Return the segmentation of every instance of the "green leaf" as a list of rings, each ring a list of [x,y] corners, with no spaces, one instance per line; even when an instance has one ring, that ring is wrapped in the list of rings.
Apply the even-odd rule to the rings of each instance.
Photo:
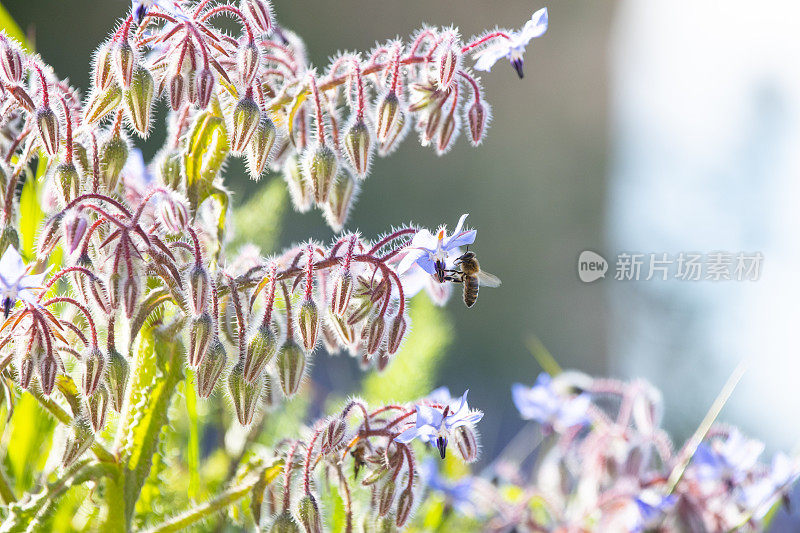
[[[276,178],[267,183],[255,196],[242,206],[236,209],[234,213],[234,221],[236,232],[233,243],[234,248],[249,242],[259,246],[263,251],[268,252],[275,249],[281,230],[281,223],[286,210],[288,192],[282,180]]]
[[[29,258],[35,257],[35,239],[39,229],[44,219],[44,214],[40,206],[40,188],[38,180],[32,176],[28,176],[24,183],[20,201],[19,229],[21,238],[22,251],[22,255]],[[47,166],[41,158],[39,161],[39,167]]]
[[[28,52],[32,52],[28,45],[27,40],[23,31],[13,19],[10,14],[0,1],[0,27],[6,34],[20,42],[20,43]]]
[[[192,212],[196,212],[201,203],[214,192],[214,180],[218,175],[229,152],[229,148],[225,123],[218,109],[213,109],[198,115],[192,128],[183,161],[186,178],[186,189]]]
[[[188,495],[190,499],[196,500],[199,495],[200,448],[199,439],[199,420],[197,408],[197,396],[194,383],[195,381],[194,372],[188,371],[185,383],[185,398],[187,414],[189,419],[189,434],[187,454],[187,463],[189,474],[189,480]]]
[[[44,468],[51,445],[53,431],[57,424],[56,420],[50,417],[31,394],[23,393],[15,405],[14,413],[10,422],[11,431],[7,451],[11,474],[16,483],[17,494],[21,494],[32,485],[35,474]]]

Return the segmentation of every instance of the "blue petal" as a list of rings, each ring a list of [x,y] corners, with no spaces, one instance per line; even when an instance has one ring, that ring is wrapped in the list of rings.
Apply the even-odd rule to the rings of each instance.
[[[470,231],[463,232],[459,234],[454,234],[447,242],[443,247],[444,250],[449,251],[456,248],[474,243],[476,237],[477,231],[475,230],[468,230]]]
[[[394,441],[405,444],[410,442],[415,439],[418,435],[418,428],[414,427],[415,428],[410,428],[401,433],[394,438]]]
[[[404,274],[412,265],[418,261],[418,259],[424,255],[427,255],[426,251],[421,249],[415,248],[409,248],[406,254],[397,266],[396,271],[400,274]]]
[[[422,256],[421,256],[416,260],[416,264],[420,266],[424,271],[431,275],[436,275],[436,270],[434,262],[430,256],[427,252],[423,252]]]
[[[416,427],[420,428],[425,425],[432,426],[437,428],[441,427],[443,417],[441,412],[438,410],[428,406],[418,404],[416,407],[417,414],[416,421]]]

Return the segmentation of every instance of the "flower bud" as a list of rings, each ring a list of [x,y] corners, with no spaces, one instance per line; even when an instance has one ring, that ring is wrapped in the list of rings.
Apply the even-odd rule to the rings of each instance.
[[[377,353],[377,357],[374,358],[375,362],[375,367],[378,372],[383,372],[388,366],[391,361],[390,355],[385,348],[381,347]]]
[[[363,321],[368,316],[371,311],[373,306],[373,302],[368,298],[360,298],[362,301],[360,306],[351,312],[347,319],[347,323],[353,326]]]
[[[456,428],[454,437],[456,446],[459,454],[465,463],[471,463],[477,460],[479,447],[475,430],[467,424]]]
[[[376,353],[383,339],[385,327],[385,317],[381,314],[376,314],[370,322],[368,328],[367,353],[372,354]]]
[[[434,106],[428,113],[427,120],[425,124],[425,129],[423,133],[423,139],[426,144],[434,138],[441,122],[442,112],[440,106]]]
[[[388,91],[381,99],[377,106],[378,112],[376,123],[377,127],[376,132],[377,138],[380,143],[384,143],[395,129],[398,121],[402,117],[403,113],[400,109],[400,104],[399,99],[395,91]]]
[[[248,162],[248,168],[251,179],[258,180],[263,171],[268,160],[277,135],[277,131],[273,122],[265,115],[263,115],[256,130],[247,146]]]
[[[442,48],[437,59],[437,81],[439,89],[445,91],[450,89],[455,75],[460,66],[462,54],[453,45]]]
[[[300,529],[289,511],[284,511],[280,514],[279,514],[273,523],[269,533],[299,533]]]
[[[188,274],[189,296],[189,300],[192,310],[195,315],[199,315],[206,312],[211,292],[211,280],[207,270],[201,265],[194,264],[190,269]]]
[[[401,493],[398,499],[395,521],[398,527],[403,527],[409,517],[413,507],[414,497],[411,487],[406,487]]]
[[[230,147],[232,155],[241,155],[259,124],[261,116],[260,108],[251,97],[246,96],[239,101],[234,110],[233,115],[233,125]]]
[[[99,153],[99,159],[103,180],[107,190],[112,191],[116,190],[119,177],[128,159],[129,153],[129,148],[127,142],[119,135],[112,135],[100,146]]]
[[[96,345],[87,349],[83,356],[84,370],[82,377],[82,388],[85,395],[90,396],[94,393],[101,382],[106,366],[106,357]]]
[[[307,149],[304,155],[303,161],[304,175],[307,182],[310,186],[313,193],[314,199],[320,205],[324,203],[328,197],[335,178],[338,165],[337,157],[331,148],[324,144],[317,143],[314,147]]]
[[[181,72],[176,72],[169,78],[169,98],[170,106],[173,111],[177,111],[181,106],[183,102],[185,93],[184,91],[185,85],[184,77]]]
[[[134,128],[142,138],[146,138],[149,134],[151,111],[154,92],[154,82],[151,74],[145,67],[137,66],[134,71],[129,88],[125,92],[126,101],[129,117]]]
[[[104,384],[100,384],[94,394],[85,399],[86,411],[95,433],[101,431],[105,424],[106,415],[109,405],[109,392]]]
[[[323,432],[321,440],[321,449],[325,454],[336,449],[343,444],[347,427],[346,422],[342,419],[337,417],[331,419]]]
[[[92,276],[89,285],[89,289],[94,301],[103,312],[110,313],[114,308],[110,299],[104,283],[98,276]]]
[[[72,254],[78,249],[88,228],[88,221],[83,215],[70,212],[65,218],[63,223],[64,233],[64,240],[67,253]]]
[[[17,85],[21,82],[24,71],[23,67],[21,54],[11,42],[3,38],[0,42],[0,72],[2,72],[3,78],[6,83],[10,85]]]
[[[48,155],[53,156],[58,153],[60,140],[59,133],[59,122],[57,116],[51,107],[46,106],[37,110],[36,117],[36,122],[40,139],[43,146]]]
[[[444,118],[440,128],[437,143],[437,153],[441,155],[447,152],[451,147],[455,138],[454,134],[457,128],[457,124],[455,116],[453,113],[448,113]]]
[[[327,202],[324,208],[326,220],[332,229],[337,232],[342,231],[348,218],[349,212],[360,189],[360,185],[352,175],[346,168],[341,168],[337,178],[334,183]]]
[[[203,359],[207,353],[213,334],[213,323],[211,315],[206,311],[192,318],[189,328],[190,344],[188,355],[190,367],[196,368],[203,363]]]
[[[350,164],[359,178],[363,179],[368,172],[371,155],[371,136],[368,127],[363,119],[359,119],[352,124],[344,135],[343,142],[346,155]]]
[[[241,8],[252,22],[257,29],[264,33],[268,33],[271,31],[272,23],[272,15],[269,2],[262,0],[244,0],[241,4]]]
[[[251,40],[239,49],[237,63],[242,83],[246,88],[252,85],[258,70],[260,59],[259,51],[254,41]]]
[[[119,84],[126,88],[130,86],[133,80],[135,63],[136,64],[135,53],[128,40],[124,39],[119,42],[115,43],[113,52],[114,54],[114,65],[116,72],[117,79]]]
[[[122,303],[125,314],[125,316],[129,319],[133,317],[135,313],[139,294],[139,281],[135,276],[129,275],[124,280],[122,286]]]
[[[391,476],[387,476],[387,478],[380,488],[378,498],[378,512],[379,516],[383,516],[387,514],[391,508],[394,500],[396,485]]]
[[[404,314],[397,314],[393,319],[390,328],[388,338],[388,344],[387,348],[389,354],[393,354],[397,352],[405,336],[407,328],[407,321]]]
[[[114,348],[109,351],[109,356],[106,374],[106,384],[112,406],[116,412],[121,412],[123,406],[129,375],[129,364],[126,358]]]
[[[300,156],[296,154],[292,154],[287,158],[283,168],[283,176],[288,188],[293,205],[296,211],[303,213],[308,211],[311,207],[313,199],[311,188],[303,174]]]
[[[485,132],[486,123],[490,112],[487,104],[477,99],[470,107],[468,111],[467,116],[470,133],[470,138],[474,146],[478,145],[482,142]]]
[[[159,205],[158,210],[159,220],[166,231],[171,235],[179,235],[184,233],[189,217],[188,211],[184,203],[174,198],[164,199]]]
[[[333,289],[331,300],[331,312],[338,317],[343,317],[348,307],[353,290],[353,277],[349,269],[341,269],[336,278]]]
[[[217,381],[227,363],[227,358],[224,346],[218,337],[215,334],[211,341],[206,354],[198,368],[196,376],[198,388],[197,390],[198,394],[201,398],[208,398],[213,391]]]
[[[297,506],[297,514],[298,520],[303,527],[306,533],[322,533],[322,522],[319,508],[316,500],[311,493],[306,492],[299,500]]]
[[[36,364],[33,355],[30,351],[22,354],[19,361],[19,381],[20,385],[23,389],[27,389],[30,387],[30,383],[34,374]]]
[[[301,305],[298,316],[298,324],[304,346],[307,352],[311,352],[314,350],[318,336],[320,322],[318,309],[316,304],[312,298],[305,298]]]
[[[249,344],[244,364],[244,374],[247,381],[252,382],[263,373],[264,369],[274,356],[277,350],[278,339],[272,328],[268,325],[262,324],[256,331],[251,339]]]
[[[100,45],[95,53],[94,62],[94,71],[93,80],[96,87],[101,90],[107,89],[113,81],[112,50],[111,42],[107,42]]]
[[[433,104],[441,105],[444,99],[445,93],[439,90],[431,83],[415,83],[410,86],[411,97],[408,112],[415,113],[422,110]]]
[[[57,165],[54,176],[61,202],[63,207],[77,197],[80,191],[80,177],[74,164],[70,162]]]
[[[179,189],[182,181],[181,160],[180,153],[175,150],[168,150],[161,155],[160,161],[158,166],[159,176],[163,184],[170,188],[175,190]]]
[[[63,467],[68,467],[78,459],[90,447],[94,440],[91,423],[85,414],[81,414],[75,418],[71,424],[71,435],[67,438],[62,461]]]
[[[238,420],[241,425],[246,426],[251,423],[259,402],[263,381],[259,379],[249,383],[245,378],[243,361],[239,359],[232,369],[228,378],[228,385]]]
[[[41,258],[46,257],[54,248],[59,241],[65,215],[63,212],[60,212],[48,219],[39,237],[37,255]],[[5,227],[3,230],[3,243],[0,247],[0,253],[3,253],[8,244],[6,241],[5,231],[9,229],[17,233],[13,228]],[[13,244],[15,248],[18,248],[18,237],[17,244]]]
[[[288,340],[280,349],[277,356],[277,367],[280,384],[285,396],[290,397],[294,395],[298,390],[302,382],[306,364],[306,354],[298,344],[292,340]]]
[[[196,87],[197,99],[196,103],[199,108],[204,109],[207,107],[214,92],[215,78],[212,71],[207,67],[200,70],[196,75]]]
[[[105,88],[93,90],[86,107],[85,116],[86,123],[91,124],[100,120],[117,108],[122,101],[123,92],[119,85],[112,84]]]
[[[379,141],[378,151],[379,155],[384,156],[388,155],[396,149],[402,139],[407,134],[408,129],[405,125],[410,124],[407,120],[405,114],[399,113],[392,127],[388,132],[385,140],[380,142]]]
[[[355,340],[355,330],[353,326],[349,324],[344,318],[334,314],[331,318],[331,322],[334,331],[344,345],[351,346]]]
[[[59,366],[55,355],[51,353],[45,353],[39,362],[39,373],[42,390],[45,396],[49,396],[52,392],[54,388]]]

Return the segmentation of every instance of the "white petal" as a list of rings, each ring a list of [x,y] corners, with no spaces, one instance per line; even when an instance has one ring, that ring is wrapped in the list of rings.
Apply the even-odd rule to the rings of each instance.
[[[487,48],[474,55],[475,62],[474,69],[478,71],[490,71],[492,66],[499,60],[507,55],[511,51],[510,42],[504,42]]]
[[[25,274],[26,268],[24,261],[18,252],[14,247],[9,245],[5,252],[0,260],[0,273],[7,284],[14,284]]]
[[[530,20],[525,25],[519,33],[515,35],[514,44],[518,46],[525,46],[530,40],[541,36],[546,32],[548,25],[548,15],[547,8],[542,8],[534,13]]]

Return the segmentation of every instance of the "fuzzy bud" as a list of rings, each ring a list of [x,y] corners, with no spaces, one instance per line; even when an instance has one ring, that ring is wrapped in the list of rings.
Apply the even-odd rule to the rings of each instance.
[[[391,153],[398,145],[404,136],[407,130],[406,125],[406,115],[400,112],[391,129],[389,130],[385,139],[379,143],[378,152],[380,156],[385,156]]]
[[[97,50],[94,60],[94,67],[93,80],[96,87],[101,90],[107,89],[113,81],[112,50],[110,42],[105,42]]]
[[[173,111],[177,111],[181,106],[183,102],[185,93],[184,89],[185,87],[185,82],[184,77],[181,72],[176,72],[169,78],[169,98],[170,106]]]
[[[346,155],[350,164],[359,178],[362,179],[367,175],[371,153],[371,136],[367,125],[363,119],[359,119],[353,123],[344,134],[343,142]]]
[[[391,361],[391,357],[385,348],[380,347],[375,358],[375,367],[378,372],[383,372],[388,366]]]
[[[307,212],[311,208],[313,200],[311,188],[307,181],[303,172],[300,156],[296,154],[292,154],[287,158],[283,168],[283,177],[287,184],[291,199],[295,210],[301,213]]]
[[[134,128],[141,137],[146,138],[149,134],[151,111],[154,92],[154,82],[151,74],[146,68],[139,66],[134,70],[130,86],[125,92],[126,101],[129,117]]]
[[[2,73],[4,81],[11,85],[17,85],[21,82],[24,70],[23,69],[22,58],[20,52],[9,42],[4,37],[0,43],[0,72]]]
[[[179,152],[174,150],[169,150],[161,156],[160,163],[158,166],[159,175],[163,184],[173,189],[179,189],[182,180],[181,161],[181,157]]]
[[[74,419],[71,425],[71,435],[67,438],[62,461],[63,466],[67,467],[76,461],[91,445],[94,441],[94,436],[91,424],[86,415],[82,414]]]
[[[184,233],[189,217],[188,211],[184,203],[173,198],[169,198],[159,203],[158,210],[159,220],[166,231],[171,235],[179,235]]]
[[[249,343],[244,364],[244,375],[246,380],[250,382],[254,381],[263,373],[264,369],[274,356],[277,350],[278,338],[270,326],[262,324],[255,332]]]
[[[440,125],[442,116],[442,110],[440,106],[434,106],[428,113],[427,120],[425,124],[425,129],[423,133],[423,138],[426,144],[432,140],[435,137]]]
[[[343,317],[348,307],[353,290],[353,276],[349,270],[342,269],[337,276],[334,285],[331,300],[331,312],[338,317]]]
[[[135,63],[136,63],[135,53],[128,40],[124,39],[114,45],[114,65],[116,74],[119,84],[126,88],[130,86],[133,79]]]
[[[189,270],[188,278],[189,292],[190,297],[189,301],[196,316],[206,312],[211,292],[211,280],[207,270],[201,265],[195,265]]]
[[[334,331],[343,344],[350,347],[355,341],[355,329],[353,325],[349,324],[347,320],[337,315],[333,315],[331,318],[331,322]]]
[[[270,533],[299,533],[300,529],[289,511],[285,511],[280,514],[277,517],[274,521],[270,530]]]
[[[470,133],[470,139],[473,145],[476,146],[482,142],[485,132],[485,127],[489,113],[488,104],[479,100],[475,100],[468,110],[467,116]]]
[[[437,60],[437,81],[439,89],[445,91],[450,89],[453,83],[454,77],[460,66],[461,60],[461,52],[451,45],[442,49]]]
[[[376,134],[379,142],[384,143],[390,136],[392,131],[394,131],[403,113],[400,109],[400,103],[396,92],[390,91],[383,96],[377,106],[378,113],[376,122],[377,126]]]
[[[20,357],[19,364],[19,380],[20,386],[24,389],[28,389],[34,374],[36,364],[35,363],[34,358],[31,352],[26,352]]]
[[[332,187],[329,197],[324,209],[326,220],[334,231],[338,232],[342,231],[348,218],[350,209],[360,189],[360,185],[352,175],[346,168],[342,168]]]
[[[407,328],[407,322],[405,316],[402,314],[397,314],[393,319],[391,323],[388,338],[388,344],[387,348],[389,354],[393,354],[397,352],[405,336]]]
[[[338,164],[337,156],[331,148],[324,144],[318,144],[314,147],[308,149],[304,155],[303,164],[306,179],[311,188],[315,201],[321,205],[327,200],[336,175]]]
[[[332,418],[326,427],[322,435],[321,442],[321,448],[324,453],[326,453],[336,449],[343,444],[347,427],[345,421],[340,418]]]
[[[372,354],[376,353],[383,339],[385,327],[385,318],[380,314],[376,314],[370,322],[368,328],[367,353]]]
[[[479,447],[475,430],[472,427],[465,425],[458,427],[455,431],[454,440],[459,454],[465,463],[471,463],[477,460]]]
[[[112,84],[103,89],[96,89],[92,91],[84,114],[86,123],[91,124],[100,120],[117,108],[122,101],[123,92],[119,85]]]
[[[62,206],[66,205],[78,196],[80,191],[80,177],[74,164],[72,163],[63,163],[56,167],[54,176]]]
[[[138,301],[139,291],[139,281],[135,276],[129,275],[124,280],[122,283],[122,303],[126,318],[131,319],[135,314]]]
[[[110,313],[113,309],[113,305],[103,282],[99,277],[94,276],[90,279],[89,288],[94,301],[101,310],[106,313]]]
[[[217,381],[227,363],[227,357],[224,346],[216,335],[211,341],[206,354],[198,368],[196,376],[198,388],[197,390],[198,394],[201,398],[208,398],[213,391]]]
[[[65,216],[64,212],[60,212],[48,219],[39,237],[37,253],[40,258],[46,257],[54,248],[59,241]],[[5,242],[9,239],[4,236],[4,241],[0,247],[0,253],[4,252],[6,247],[11,242]],[[8,229],[13,231],[16,237],[16,230],[8,226],[2,229],[4,234]],[[17,243],[13,246],[18,249],[18,236]]]
[[[307,352],[311,352],[314,350],[318,336],[320,323],[319,316],[319,312],[316,304],[312,298],[306,298],[301,305],[298,316],[298,324],[304,346]]]
[[[85,401],[86,410],[95,433],[101,431],[105,424],[106,415],[109,405],[109,393],[105,385],[101,384],[93,395],[89,396]]]
[[[215,78],[212,71],[208,68],[202,68],[196,75],[196,92],[197,96],[196,101],[197,106],[204,110],[208,105],[214,92]]]
[[[414,496],[411,487],[406,487],[401,493],[398,499],[395,521],[398,527],[403,527],[410,515],[414,501]]]
[[[242,84],[247,88],[252,85],[258,70],[260,59],[259,51],[254,41],[250,41],[239,49],[237,62]]]
[[[36,122],[40,139],[43,146],[48,155],[53,156],[58,153],[60,139],[59,134],[59,122],[56,114],[51,107],[46,106],[37,110],[36,117]]]
[[[228,380],[229,389],[239,423],[244,426],[249,425],[252,421],[254,415],[259,402],[263,381],[258,379],[252,382],[248,382],[245,378],[244,371],[244,364],[240,358],[231,370]]]
[[[213,322],[210,313],[203,312],[191,319],[189,332],[190,340],[190,345],[188,355],[190,367],[196,368],[202,364],[203,360],[207,353],[213,334]]]
[[[288,340],[280,349],[277,356],[277,368],[279,375],[280,384],[285,396],[290,397],[294,395],[298,390],[302,382],[306,364],[306,355],[303,349],[294,341]]]
[[[261,117],[260,108],[251,97],[246,96],[237,103],[233,113],[233,122],[232,135],[230,145],[231,153],[235,155],[241,155],[253,135],[259,124]]]
[[[39,373],[42,390],[45,396],[49,396],[52,392],[54,388],[59,366],[55,355],[51,353],[45,353],[39,362]]]
[[[378,512],[379,516],[385,516],[390,510],[394,501],[396,485],[391,476],[387,476],[387,478],[380,488],[378,498]]]
[[[108,363],[106,373],[106,383],[110,397],[111,405],[116,412],[121,412],[123,406],[129,375],[129,364],[126,358],[115,349],[110,349]]]
[[[269,3],[264,0],[244,0],[241,5],[242,10],[247,14],[248,18],[255,26],[259,30],[264,33],[270,33],[272,26],[272,15]]]
[[[88,221],[83,215],[72,212],[65,217],[63,225],[64,231],[64,241],[67,253],[72,254],[78,249],[88,228]]]
[[[447,152],[452,145],[452,141],[457,127],[456,119],[454,113],[448,113],[444,118],[439,131],[439,135],[437,141],[437,153],[441,155]]]
[[[4,253],[8,246],[12,246],[17,249],[19,249],[19,235],[17,231],[14,227],[10,226],[3,226],[0,230],[0,254]]]
[[[258,126],[247,146],[248,164],[251,179],[258,180],[267,163],[277,135],[277,131],[273,122],[264,114],[259,122]]]
[[[298,502],[296,511],[298,520],[303,527],[306,533],[322,533],[322,522],[319,507],[315,499],[312,494],[307,492],[302,496]]]
[[[83,354],[84,371],[82,377],[82,388],[85,395],[90,396],[94,393],[100,384],[103,377],[106,365],[106,357],[97,346],[92,346]]]
[[[108,190],[112,191],[116,189],[119,177],[128,159],[129,153],[129,148],[127,142],[119,135],[113,135],[101,145],[99,152],[99,160],[105,185]]]

